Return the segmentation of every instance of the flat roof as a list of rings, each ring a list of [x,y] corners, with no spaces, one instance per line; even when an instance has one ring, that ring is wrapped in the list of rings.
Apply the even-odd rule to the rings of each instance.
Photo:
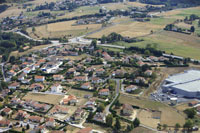
[[[171,87],[175,88],[189,92],[200,92],[200,80],[195,81],[189,82],[182,84],[180,84],[172,86]]]
[[[190,82],[196,80],[200,80],[200,71],[198,70],[187,70],[189,71],[185,71],[184,73],[177,74],[170,76],[166,79],[166,81],[174,83],[181,83]]]

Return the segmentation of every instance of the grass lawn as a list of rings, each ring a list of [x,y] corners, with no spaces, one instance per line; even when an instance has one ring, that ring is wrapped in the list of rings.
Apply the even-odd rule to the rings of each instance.
[[[38,101],[51,104],[55,104],[54,105],[59,103],[64,96],[60,95],[47,94],[33,93],[29,93],[24,97],[22,98],[25,99],[30,99],[34,101]]]
[[[156,132],[143,127],[136,127],[138,128],[134,128],[131,132],[132,133],[156,133]]]
[[[179,124],[183,125],[185,121],[185,116],[182,112],[178,113],[176,110],[171,107],[166,105],[159,102],[151,101],[147,99],[141,98],[138,99],[133,97],[128,97],[125,95],[121,95],[119,99],[121,103],[127,103],[133,105],[138,106],[142,108],[145,108],[154,110],[158,110],[162,112],[161,115],[161,124],[166,124],[172,126],[173,126],[177,123],[181,123]]]

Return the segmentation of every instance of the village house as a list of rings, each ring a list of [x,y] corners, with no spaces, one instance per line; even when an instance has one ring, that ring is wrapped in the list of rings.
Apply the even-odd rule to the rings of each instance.
[[[63,81],[64,79],[63,75],[53,75],[54,82],[55,81]]]
[[[78,131],[77,133],[93,133],[92,128],[88,127],[87,127],[85,128],[84,128]]]
[[[75,77],[76,73],[76,69],[74,68],[70,68],[69,70],[68,68],[67,74],[73,74]]]
[[[74,123],[78,123],[82,120],[85,115],[85,111],[81,108],[77,108],[77,109],[74,113],[71,118],[73,122]],[[74,122],[75,121],[77,122]]]
[[[8,120],[0,120],[0,127],[9,127],[10,124],[11,126],[11,122]]]
[[[23,81],[27,75],[26,73],[21,73],[18,77],[19,82],[20,81]]]
[[[43,85],[39,83],[34,83],[30,86],[30,90],[39,91],[43,90],[44,89],[44,85]]]
[[[17,73],[13,70],[11,70],[6,73],[10,76],[15,76],[16,74]]]
[[[60,101],[60,104],[62,105],[71,104],[79,102],[78,101],[76,97],[77,96],[71,95],[69,95],[67,96]]]
[[[49,105],[45,104],[41,104],[37,102],[36,101],[33,105],[32,103],[32,107],[36,110],[41,111],[45,111],[49,109],[51,107]]]
[[[145,74],[148,76],[151,76],[153,72],[151,70],[147,70],[146,72],[145,70]]]
[[[51,86],[51,92],[56,93],[61,93],[62,91],[62,86],[58,83],[57,83]]]
[[[87,82],[81,85],[82,90],[83,89],[91,90],[92,88],[90,82]]]
[[[18,98],[14,98],[16,97],[12,98],[10,102],[11,102],[12,105],[16,105],[21,103],[21,100]]]
[[[43,117],[35,116],[29,116],[28,119],[30,122],[39,123],[40,123],[44,122],[44,118]]]
[[[147,81],[142,77],[137,77],[135,80],[136,83],[145,83]]]
[[[131,105],[127,104],[123,104],[122,111],[123,115],[129,116],[132,115],[133,111],[133,107]]]
[[[95,70],[97,71],[95,71],[98,76],[104,74],[105,70],[102,68],[98,69]]]
[[[19,120],[23,120],[29,117],[29,114],[26,112],[22,110],[18,110],[17,115],[16,113],[16,118],[15,119]]]
[[[89,81],[88,80],[88,77],[86,76],[76,76],[78,77],[74,77],[74,81],[85,82]]]
[[[44,82],[45,81],[45,77],[43,76],[35,76],[35,82]]]
[[[200,103],[200,102],[196,101],[192,101],[187,104],[191,107],[193,107]]]
[[[130,93],[137,89],[138,87],[134,85],[130,85],[126,87],[125,90],[126,92]]]
[[[7,87],[10,89],[16,89],[20,87],[20,84],[17,82],[15,82],[11,84]]]
[[[25,68],[23,72],[27,74],[31,72],[31,70],[28,66],[27,68]]]
[[[85,103],[84,108],[89,109],[89,110],[94,111],[96,108],[96,104],[97,106],[95,99],[91,99]]]
[[[9,115],[13,112],[12,111],[10,108],[7,107],[3,109],[2,110],[1,112],[8,116]]]
[[[109,89],[101,89],[98,94],[101,96],[108,96],[110,93]]]
[[[105,123],[106,118],[106,114],[98,112],[94,115],[93,121],[94,120],[100,122]]]
[[[104,81],[98,77],[92,77],[92,83],[97,84],[105,82]]]
[[[56,122],[55,122],[54,118],[48,118],[45,124],[47,127],[55,127],[56,126]]]
[[[50,112],[50,115],[59,114],[67,114],[68,112],[68,108],[65,108],[61,106],[56,105]]]

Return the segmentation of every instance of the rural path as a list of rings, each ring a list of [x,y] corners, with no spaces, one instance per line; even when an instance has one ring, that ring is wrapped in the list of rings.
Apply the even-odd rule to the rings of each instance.
[[[112,79],[116,81],[116,88],[115,92],[116,92],[115,96],[111,103],[107,106],[106,106],[105,110],[106,114],[107,117],[108,114],[112,114],[111,113],[109,110],[111,106],[115,101],[119,95],[120,91],[120,79]]]

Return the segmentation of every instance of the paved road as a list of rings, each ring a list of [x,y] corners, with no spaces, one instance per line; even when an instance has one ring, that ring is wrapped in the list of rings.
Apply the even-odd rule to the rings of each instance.
[[[4,63],[1,63],[0,66],[1,64],[1,68],[4,81],[6,81],[4,70]]]
[[[111,106],[114,102],[118,96],[120,92],[120,79],[112,79],[116,81],[116,94],[112,102],[107,106],[106,105],[105,113],[106,111],[106,115],[111,114],[111,112],[109,110]]]

